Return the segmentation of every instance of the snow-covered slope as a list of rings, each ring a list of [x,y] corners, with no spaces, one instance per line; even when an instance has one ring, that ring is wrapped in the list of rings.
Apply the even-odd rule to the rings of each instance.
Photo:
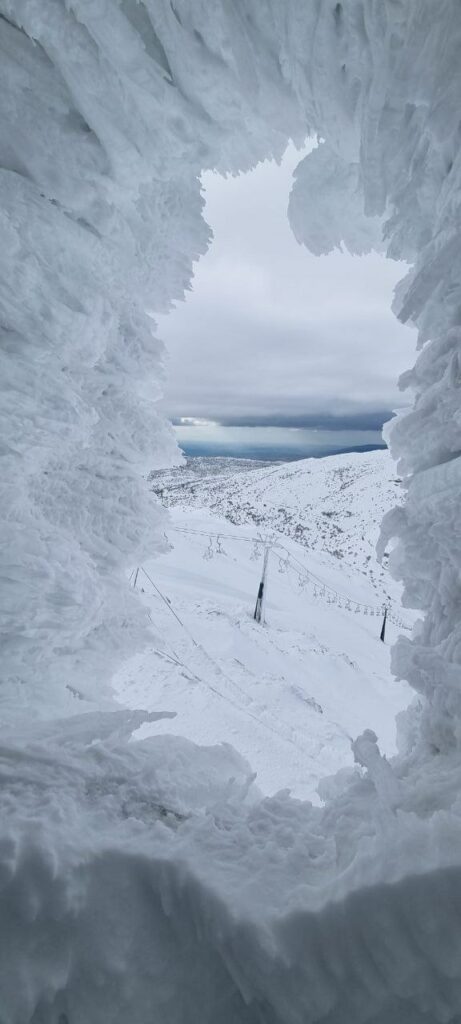
[[[203,459],[151,475],[152,485],[172,514],[167,533],[172,550],[143,566],[135,581],[150,612],[155,638],[151,646],[122,667],[115,680],[121,702],[133,707],[167,707],[178,714],[172,731],[200,743],[231,742],[257,772],[257,784],[268,794],[287,786],[295,795],[316,800],[319,779],[353,763],[351,740],[368,726],[375,730],[384,753],[395,753],[395,715],[411,701],[411,690],[391,677],[389,647],[403,627],[399,587],[375,558],[380,521],[400,495],[393,464],[387,451],[307,460],[253,469],[232,460]],[[254,622],[253,615],[262,569],[265,541],[270,544],[265,627]],[[389,608],[385,646],[379,641],[385,603]],[[153,731],[171,731],[171,723],[154,724]]]
[[[353,762],[351,740],[369,726],[375,730],[384,753],[395,754],[395,717],[411,700],[411,689],[393,679],[390,670],[389,646],[400,632],[394,621],[389,621],[385,646],[379,640],[383,616],[375,613],[376,594],[373,587],[352,566],[339,566],[330,555],[304,557],[299,545],[288,541],[284,549],[273,548],[269,560],[265,627],[252,619],[262,570],[263,548],[255,552],[254,531],[241,527],[230,529],[229,524],[205,511],[192,513],[176,508],[168,535],[174,549],[140,569],[136,584],[151,615],[154,636],[148,648],[122,666],[114,681],[122,704],[154,711],[162,707],[177,713],[175,721],[144,728],[140,736],[167,731],[206,745],[225,741],[232,744],[257,773],[257,785],[267,794],[287,787],[297,796],[315,800],[318,780]],[[302,564],[326,584],[325,591],[298,573]],[[339,591],[351,598],[333,602],[331,594]]]
[[[203,472],[200,477],[190,474],[186,465],[167,472],[159,471],[152,476],[153,490],[167,506],[206,508],[235,524],[250,523],[263,532],[274,530],[284,534],[312,551],[325,551],[367,573],[383,600],[390,586],[395,591],[395,583],[376,561],[376,547],[384,514],[403,501],[402,485],[388,451],[378,451],[365,454],[351,453],[320,459],[308,459],[234,474],[231,467],[218,475],[207,471],[206,464],[214,460],[202,460]]]

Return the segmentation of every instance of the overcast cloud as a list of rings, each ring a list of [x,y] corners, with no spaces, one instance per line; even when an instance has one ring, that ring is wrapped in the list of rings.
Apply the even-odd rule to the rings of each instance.
[[[198,265],[191,295],[168,317],[159,319],[159,332],[169,351],[169,378],[164,401],[165,412],[174,420],[187,417],[216,421],[224,425],[276,425],[308,427],[376,429],[394,408],[407,404],[395,385],[399,374],[413,362],[416,334],[400,324],[389,310],[394,286],[406,268],[377,256],[355,258],[342,253],[316,258],[293,239],[286,213],[293,169],[300,158],[291,148],[280,166],[266,163],[245,176],[228,180],[209,173],[204,178],[207,203],[205,215],[215,234],[211,249]]]

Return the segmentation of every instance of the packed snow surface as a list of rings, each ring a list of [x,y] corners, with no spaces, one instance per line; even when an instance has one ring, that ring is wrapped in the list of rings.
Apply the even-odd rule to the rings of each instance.
[[[461,850],[460,391],[461,10],[458,0],[243,0],[143,0],[0,0],[2,137],[0,142],[3,503],[2,687],[1,1024],[196,1024],[310,1024],[458,1024],[461,1018],[460,879]],[[387,515],[381,547],[390,551],[390,570],[403,582],[403,605],[418,611],[420,623],[394,647],[393,668],[418,691],[411,711],[399,720],[399,755],[387,761],[369,728],[353,741],[356,769],[347,766],[322,787],[323,807],[279,793],[263,799],[243,758],[228,747],[201,748],[182,736],[130,737],[155,712],[115,709],[111,679],[152,644],[149,598],[126,585],[130,570],[162,553],[158,572],[168,572],[166,511],[152,499],[142,475],[176,460],[173,434],[151,407],[161,388],[163,356],[153,317],[183,295],[191,281],[193,261],[205,252],[211,234],[201,215],[200,173],[206,168],[236,174],[316,133],[320,144],[297,168],[288,214],[296,238],[320,255],[342,243],[358,254],[374,247],[412,266],[396,293],[395,312],[418,327],[421,354],[401,382],[414,406],[391,426],[389,437],[406,500]],[[276,624],[289,597],[267,609]],[[305,558],[321,553],[301,545]],[[249,585],[238,598],[247,607]]]

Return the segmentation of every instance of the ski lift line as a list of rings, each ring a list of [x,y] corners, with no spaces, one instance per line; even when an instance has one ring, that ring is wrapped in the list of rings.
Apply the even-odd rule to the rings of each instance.
[[[203,682],[203,680],[186,665],[183,661],[176,656],[172,656],[164,651],[154,647],[153,649],[156,654],[171,664],[181,668],[185,670],[188,674],[193,679],[198,682]]]
[[[380,613],[385,604],[384,600],[378,609],[375,605],[360,602],[349,596],[339,592],[332,587],[306,567],[279,541],[264,540],[262,536],[254,537],[241,537],[220,532],[196,530],[191,528],[183,527],[171,527],[175,532],[189,533],[208,538],[227,539],[266,546],[284,551],[288,557],[296,561],[305,574],[313,579],[321,586],[345,601],[349,601],[363,608],[374,608]]]
[[[227,539],[266,546],[283,550],[287,554],[287,559],[294,558],[285,546],[278,541],[266,542],[260,537],[240,537],[233,535],[208,531],[202,531],[178,527],[172,527],[177,532],[188,533],[208,538]],[[309,570],[308,570],[295,558],[306,577],[315,580],[317,584],[337,597],[345,601],[349,601],[362,608],[374,608],[377,613],[381,613],[383,605],[379,607],[370,604],[366,604],[339,592]]]
[[[215,661],[202,644],[198,643],[175,611],[171,603],[162,593],[145,570],[141,567],[146,577],[162,599],[181,627],[186,633],[196,648],[200,650],[210,662],[218,673],[223,676],[230,685],[245,698],[247,697],[243,689],[229,677]]]
[[[197,681],[201,683],[217,696],[229,704],[235,709],[251,718],[258,724],[283,741],[289,743],[298,750],[303,750],[306,757],[306,751],[289,736],[285,735],[280,730],[256,715],[246,707],[239,704],[229,696],[224,694],[208,681],[199,676],[175,654],[175,659],[167,659],[182,668]],[[196,648],[202,652],[214,668],[216,672],[224,678],[239,693],[246,699],[247,695],[242,688],[231,679],[214,660],[207,650],[197,642],[175,611],[170,603],[153,581],[144,568],[140,567],[146,577],[159,595]],[[332,720],[333,724],[351,741],[351,737],[344,728]],[[307,754],[308,759],[314,763],[318,763],[314,755]],[[166,652],[157,652],[167,657]],[[278,644],[273,644],[279,649]]]
[[[190,669],[182,662],[177,653],[170,643],[166,641],[171,652],[172,656],[165,652],[157,648],[153,648],[156,653],[163,656],[169,660],[186,669],[193,676],[200,682],[200,677],[194,675],[193,671]],[[152,618],[151,614],[150,609],[147,609],[148,618],[155,630],[155,624]]]
[[[262,546],[266,544],[273,548],[278,548],[285,552],[288,558],[296,561],[302,570],[305,576],[314,580],[317,584],[337,597],[345,601],[349,601],[359,607],[364,609],[373,608],[376,613],[381,613],[385,603],[384,600],[379,607],[370,603],[366,604],[355,599],[336,590],[328,584],[321,578],[308,569],[279,541],[265,541],[260,536],[256,537],[240,537],[233,535],[208,531],[197,530],[185,527],[171,527],[176,532],[188,533],[209,538],[220,538],[249,543],[258,544]]]
[[[325,582],[321,577],[319,577],[309,569],[306,568],[283,544],[279,545],[286,554],[288,561],[296,563],[295,569],[299,572],[298,566],[306,576],[314,580],[317,584],[346,601],[348,600],[362,607],[371,607],[372,605],[357,601],[347,595],[341,593],[333,587]]]
[[[410,631],[412,627],[393,614],[390,608],[388,599],[378,606],[371,603],[367,604],[359,601],[342,593],[337,591],[328,584],[324,583],[322,579],[308,570],[296,559],[297,565],[292,562],[290,552],[282,545],[279,546],[286,552],[286,557],[282,560],[279,555],[279,571],[286,571],[287,567],[291,567],[298,575],[300,579],[305,583],[310,582],[312,586],[319,587],[330,595],[336,600],[344,602],[346,607],[351,605],[355,605],[355,612],[359,611],[365,615],[369,613],[376,616],[386,614],[386,618],[394,623],[397,627]]]
[[[180,618],[166,597],[162,593],[145,570],[141,567],[144,574],[162,599],[181,627],[186,633],[196,648],[200,650],[208,659],[216,670],[233,686],[244,695],[244,691],[228,677],[207,652],[205,648],[197,642]],[[193,671],[185,665],[177,657],[177,663],[194,675]],[[202,678],[197,676],[196,678],[203,682],[205,682]],[[205,683],[206,686],[212,684]],[[219,695],[224,697],[224,695]]]
[[[290,553],[287,549],[282,547],[286,553],[286,558],[282,564],[288,563],[299,575],[303,574],[305,578],[313,580],[315,585],[317,585],[337,598],[346,602],[354,603],[356,607],[366,609],[372,609],[376,612],[381,612],[384,605],[379,606],[369,603],[368,604],[358,601],[351,597],[337,590],[310,571],[305,568],[297,559],[293,559]],[[293,564],[297,561],[297,565]]]
[[[263,546],[267,544],[272,548],[284,551],[286,555],[285,564],[290,561],[296,562],[298,566],[292,565],[293,569],[300,575],[301,569],[305,579],[320,587],[339,600],[353,604],[362,614],[372,610],[374,615],[383,614],[383,610],[387,605],[388,609],[387,618],[400,628],[410,631],[412,627],[394,615],[388,606],[388,602],[384,600],[378,605],[364,603],[348,595],[338,591],[306,567],[279,541],[265,541],[261,536],[255,537],[239,537],[234,535],[200,530],[184,527],[171,527],[175,532],[187,533],[206,537],[210,540],[214,538],[220,538],[256,544]]]
[[[264,544],[264,540],[259,536],[243,537],[222,532],[205,531],[182,527],[170,527],[169,529],[175,532],[191,534],[198,536],[203,536],[208,538],[233,540],[231,541],[238,542]],[[273,542],[270,546],[275,547],[280,546],[278,542]]]
[[[363,609],[364,611],[373,610],[375,615],[383,614],[387,607],[387,618],[396,625],[407,630],[411,630],[411,626],[407,625],[403,620],[394,615],[390,609],[389,600],[383,600],[382,604],[378,605],[363,603],[339,591],[327,584],[308,569],[282,545],[278,545],[286,552],[286,558],[283,563],[279,560],[284,565],[288,562],[293,561],[298,564],[292,568],[301,576],[300,569],[301,569],[305,579],[314,581],[316,585],[320,586],[338,599],[355,605],[356,609]]]
[[[146,571],[143,567],[141,567],[142,571],[164,603],[171,613],[173,615],[180,625],[189,636],[195,647],[199,646],[192,635],[187,628],[175,611],[170,602],[162,593]]]
[[[185,670],[195,681],[200,682],[206,687],[210,689],[218,696],[232,704],[236,708],[241,711],[246,711],[246,709],[242,708],[238,705],[230,698],[223,694],[191,669],[185,662],[178,658],[172,658],[165,652],[155,649],[154,649],[156,653],[164,657],[173,664]]]

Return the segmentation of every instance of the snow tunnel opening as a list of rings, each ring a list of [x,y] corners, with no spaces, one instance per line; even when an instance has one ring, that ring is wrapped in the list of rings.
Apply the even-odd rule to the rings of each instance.
[[[174,516],[169,537],[176,552],[151,571],[162,579],[169,599],[210,658],[198,675],[224,671],[235,696],[251,686],[258,673],[278,680],[266,686],[265,707],[282,699],[289,729],[290,717],[317,716],[340,718],[337,760],[320,756],[314,775],[306,763],[294,773],[294,757],[277,755],[269,768],[264,743],[254,743],[245,722],[227,718],[209,697],[206,713],[191,700],[172,727],[197,743],[229,741],[249,760],[266,793],[286,785],[298,796],[316,800],[316,782],[352,761],[351,739],[367,727],[374,727],[385,754],[395,753],[395,715],[407,707],[412,695],[407,685],[391,678],[388,648],[379,650],[384,605],[393,605],[386,640],[392,645],[400,628],[410,629],[411,612],[403,624],[400,585],[390,579],[386,560],[379,567],[374,553],[381,519],[389,508],[403,499],[395,469],[390,462],[373,463],[374,454],[385,454],[381,427],[407,399],[398,392],[397,377],[412,361],[416,337],[391,312],[393,289],[408,268],[373,251],[352,256],[341,244],[330,253],[313,253],[295,237],[286,211],[298,167],[314,147],[310,144],[301,152],[289,145],[281,162],[265,161],[247,173],[227,178],[207,171],[203,176],[204,217],[213,232],[209,249],[197,264],[187,299],[159,320],[158,331],[166,345],[169,365],[163,405],[188,464],[152,474],[152,487]],[[261,649],[245,680],[240,674],[249,667],[249,648],[261,638],[241,641],[241,630],[250,628],[266,530],[278,536],[269,571],[268,627],[286,634],[292,626],[308,639],[298,660],[287,650],[288,670],[280,664],[280,651]],[[318,471],[330,455],[329,493],[285,495],[246,491],[247,472],[287,463],[294,467],[315,456]],[[327,697],[316,659],[320,650],[342,661]],[[298,589],[294,601],[285,584],[299,554],[313,574],[294,578]],[[340,687],[348,694],[355,680],[362,709],[348,714]],[[365,484],[359,485],[361,471],[346,461],[370,452]],[[239,470],[241,485],[226,489],[225,473]],[[325,609],[331,623],[332,640],[321,621]],[[378,658],[377,678],[364,662]],[[229,524],[247,531],[239,541]],[[154,731],[149,725],[141,727],[140,738]],[[190,580],[203,581],[192,595]],[[307,595],[305,617],[297,609]],[[229,646],[237,651],[235,658],[226,659]],[[307,659],[309,684],[300,661]],[[154,727],[156,732],[172,728],[167,724]],[[296,758],[303,742],[294,742]],[[167,610],[165,630],[172,623]]]
[[[4,245],[2,319],[6,340],[9,431],[2,481],[8,505],[3,538],[9,591],[4,610],[9,637],[3,668],[2,819],[3,1013],[14,1021],[151,1021],[156,1010],[165,1024],[215,1020],[238,1022],[459,1021],[461,1012],[458,914],[460,826],[460,601],[459,488],[460,367],[459,204],[460,15],[457,1],[372,4],[361,0],[302,3],[68,2],[3,1],[2,8],[21,22],[20,34],[1,18],[3,118],[17,149],[1,173]],[[414,725],[410,757],[386,764],[369,734],[357,750],[365,773],[335,776],[325,811],[280,794],[268,803],[255,796],[247,763],[207,734],[199,747],[171,735],[179,718],[153,743],[130,743],[132,731],[150,712],[114,709],[108,689],[115,668],[133,656],[131,697],[138,707],[171,708],[174,677],[182,722],[191,720],[185,697],[198,693],[195,720],[205,725],[213,687],[199,688],[208,671],[223,707],[242,700],[233,674],[189,662],[190,647],[158,648],[143,673],[139,655],[154,639],[128,584],[129,568],[160,553],[151,576],[164,593],[163,511],[151,501],[141,472],[150,459],[167,459],[172,440],[151,405],[164,365],[144,310],[165,309],[189,280],[191,262],[205,245],[196,175],[204,165],[235,169],[278,150],[281,136],[303,137],[307,125],[323,133],[325,156],[298,173],[296,236],[320,254],[352,228],[352,249],[363,251],[362,223],[352,199],[358,179],[370,210],[388,209],[388,248],[415,266],[400,294],[400,308],[429,341],[408,377],[419,391],[415,407],[395,426],[392,439],[409,483],[405,505],[392,523],[409,604],[427,616],[410,642],[398,643],[398,670],[428,702]],[[288,676],[283,691],[297,720],[308,714],[321,726],[327,716],[305,700],[306,673],[322,662],[339,691],[342,673],[355,671],[343,642],[333,652],[301,650],[302,680]],[[230,721],[231,740],[255,730],[255,714],[266,721],[257,745],[271,742],[278,787],[293,735],[279,736],[281,714],[266,716],[259,647],[252,677],[259,692],[245,721]],[[198,643],[217,637],[231,658],[255,650],[255,628],[243,615],[234,623],[208,606]],[[331,730],[325,729],[322,745],[306,750],[322,774],[333,773]],[[188,622],[194,577],[190,562],[183,597]],[[190,556],[197,541],[184,534],[183,561]],[[369,680],[376,669],[375,647],[368,650]],[[292,653],[283,649],[276,656],[283,672]],[[239,578],[232,597],[247,600]]]

